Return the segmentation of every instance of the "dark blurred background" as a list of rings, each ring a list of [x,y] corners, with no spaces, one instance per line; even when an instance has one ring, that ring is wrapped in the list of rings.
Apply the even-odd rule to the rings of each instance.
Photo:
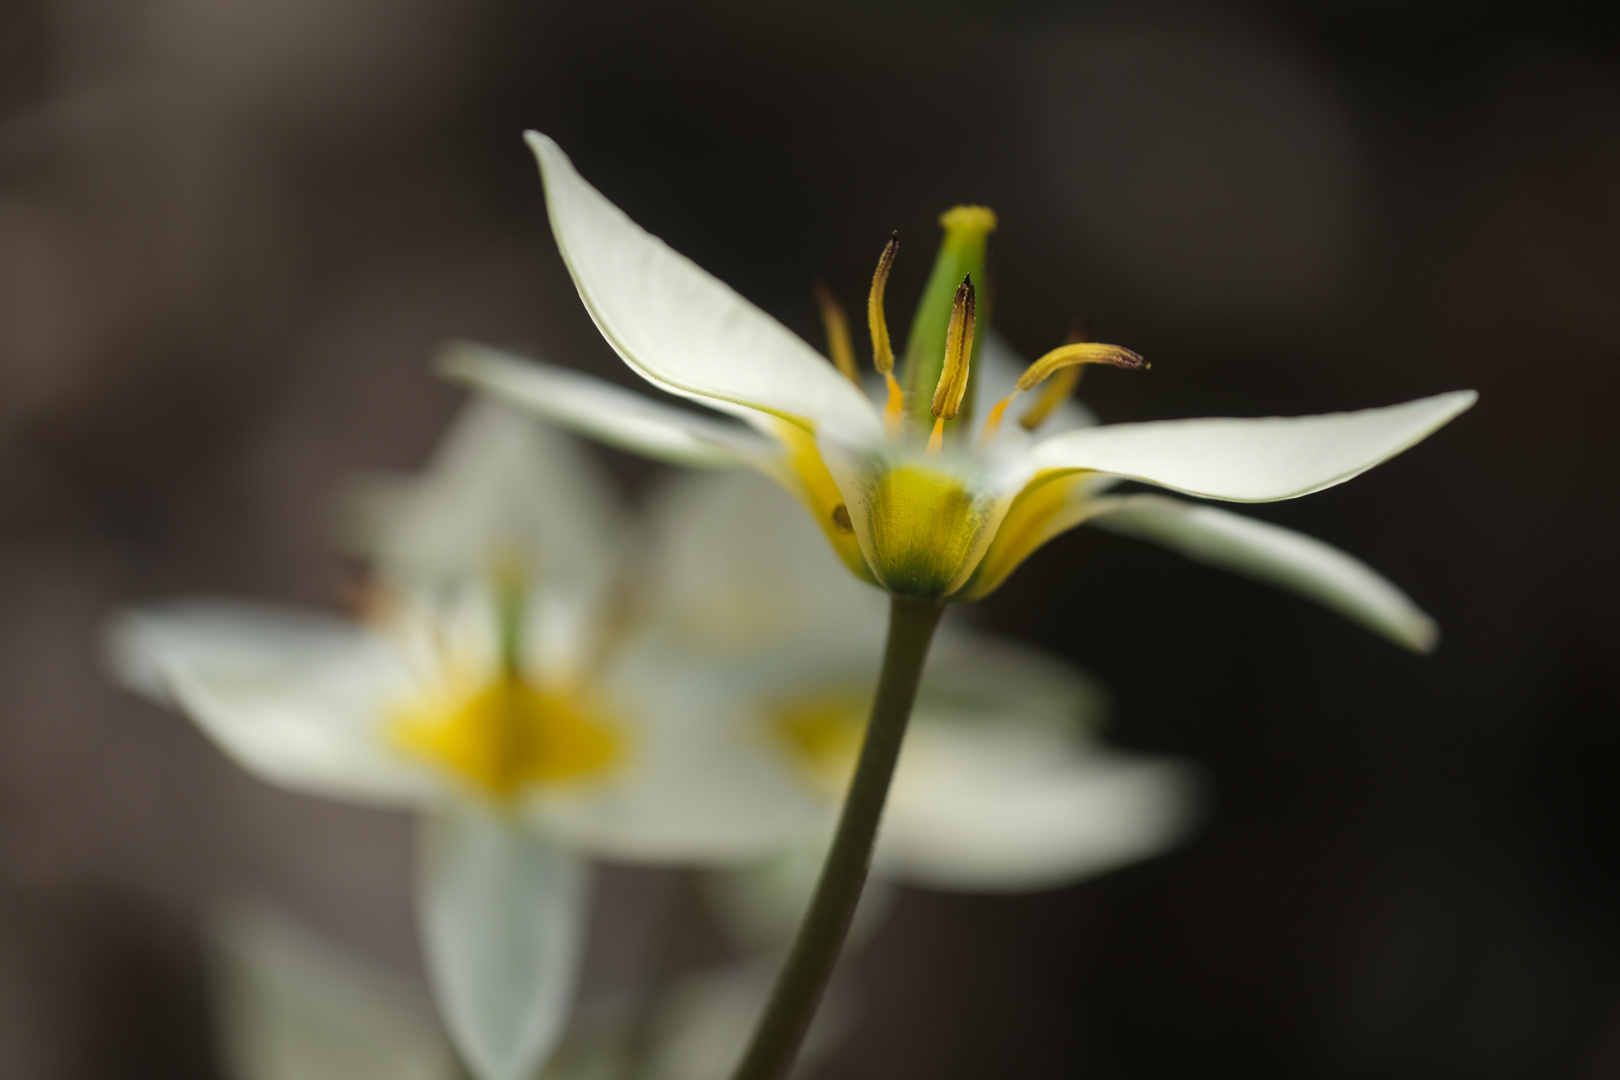
[[[977,613],[983,621],[1089,666],[1116,696],[1115,742],[1202,761],[1212,780],[1209,824],[1178,854],[1074,888],[1015,899],[911,893],[859,963],[871,1007],[820,1076],[857,1078],[1620,1077],[1620,595],[1615,568],[1620,433],[1620,62],[1615,35],[1550,2],[1097,3],[518,3],[507,0],[0,0],[0,1077],[33,1079],[214,1077],[199,921],[223,897],[266,894],[370,953],[413,964],[406,821],[272,791],[233,769],[187,721],[124,697],[99,672],[95,629],[113,604],[209,591],[333,606],[346,581],[328,527],[333,490],[351,469],[417,466],[460,399],[427,366],[434,344],[452,334],[523,347],[628,383],[581,309],[550,239],[522,128],[544,129],[631,215],[819,345],[810,285],[818,276],[856,303],[891,227],[908,241],[889,297],[902,325],[929,266],[937,211],[960,200],[989,203],[1002,215],[992,252],[998,326],[1027,355],[1059,343],[1078,314],[1155,362],[1151,374],[1092,373],[1081,392],[1106,420],[1333,411],[1473,386],[1482,403],[1432,440],[1351,485],[1252,512],[1339,543],[1396,579],[1442,622],[1442,649],[1420,660],[1296,599],[1088,529],[1051,543]],[[628,492],[652,470],[613,456]]]

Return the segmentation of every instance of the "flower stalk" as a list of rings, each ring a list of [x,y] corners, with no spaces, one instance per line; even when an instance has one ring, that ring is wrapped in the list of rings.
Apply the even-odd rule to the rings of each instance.
[[[890,624],[878,686],[860,755],[830,848],[809,905],[733,1080],[780,1080],[788,1074],[811,1023],[847,937],[870,866],[875,838],[917,693],[928,650],[944,608],[942,602],[897,596],[891,598]]]

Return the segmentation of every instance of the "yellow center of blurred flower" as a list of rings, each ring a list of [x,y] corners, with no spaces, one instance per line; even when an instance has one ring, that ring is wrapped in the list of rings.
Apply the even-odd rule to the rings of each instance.
[[[528,785],[582,780],[605,771],[623,755],[622,734],[602,705],[583,692],[559,692],[535,688],[519,677],[503,673],[472,693],[452,694],[398,712],[391,727],[399,746],[444,768],[499,799],[507,799]]]
[[[848,786],[859,752],[871,706],[872,692],[868,689],[845,688],[826,692],[780,704],[773,712],[773,729],[806,779],[819,791],[831,798],[841,797]]]

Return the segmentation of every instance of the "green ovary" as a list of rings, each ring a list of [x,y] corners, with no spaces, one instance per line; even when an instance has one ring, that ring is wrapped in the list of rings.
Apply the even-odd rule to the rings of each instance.
[[[920,465],[906,465],[884,471],[870,487],[866,504],[866,525],[874,570],[886,589],[898,595],[936,599],[944,598],[962,586],[983,553],[990,508],[970,492],[959,477]]]

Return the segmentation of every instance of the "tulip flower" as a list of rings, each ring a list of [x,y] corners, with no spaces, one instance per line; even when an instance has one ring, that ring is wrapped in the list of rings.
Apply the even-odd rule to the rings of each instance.
[[[446,359],[447,373],[509,397],[577,430],[689,464],[747,464],[776,479],[805,505],[850,571],[893,596],[881,679],[838,831],[806,918],[736,1080],[777,1080],[787,1074],[851,923],[928,649],[944,603],[983,597],[1045,541],[1090,519],[1114,518],[1118,528],[1304,592],[1419,650],[1433,647],[1433,624],[1401,593],[1359,562],[1296,534],[1159,496],[1103,498],[1109,485],[1129,479],[1204,499],[1258,503],[1299,497],[1346,481],[1417,443],[1474,403],[1471,390],[1441,394],[1389,407],[1310,417],[1188,420],[1040,430],[1088,363],[1140,370],[1147,363],[1129,348],[1081,341],[1057,347],[1028,365],[997,397],[978,401],[985,339],[976,282],[997,216],[985,207],[959,206],[941,216],[945,235],[898,368],[884,310],[886,286],[899,249],[895,235],[883,247],[866,304],[878,392],[869,395],[837,304],[822,298],[832,354],[824,359],[794,334],[639,226],[583,179],[553,140],[532,131],[526,137],[540,164],[552,229],[582,300],[605,339],[631,368],[654,385],[734,418],[691,417],[568,373],[512,363],[486,351],[456,349]],[[1037,394],[1015,424],[1004,422],[1015,400]]]

